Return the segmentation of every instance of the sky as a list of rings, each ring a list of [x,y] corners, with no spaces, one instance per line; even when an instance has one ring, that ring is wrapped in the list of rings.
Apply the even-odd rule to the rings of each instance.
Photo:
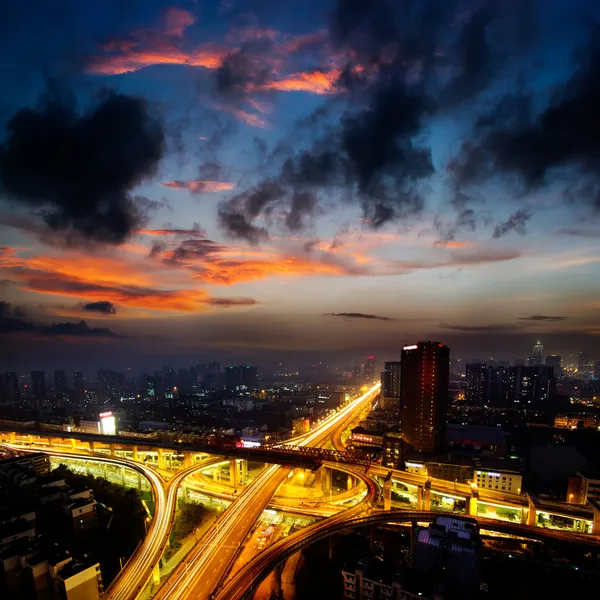
[[[369,354],[395,360],[403,344],[429,338],[447,343],[456,356],[509,358],[527,356],[538,337],[548,353],[568,354],[583,351],[600,361],[600,240],[600,51],[599,40],[600,6],[593,0],[195,0],[175,3],[156,0],[106,0],[101,3],[36,0],[26,3],[1,3],[0,17],[0,369],[131,367],[195,364],[212,358],[258,364],[351,360]]]

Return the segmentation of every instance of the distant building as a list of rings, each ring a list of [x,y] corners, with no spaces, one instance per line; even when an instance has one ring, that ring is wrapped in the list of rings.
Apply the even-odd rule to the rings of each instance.
[[[553,367],[555,375],[562,375],[562,357],[557,354],[551,354],[546,357],[545,363],[547,367]]]
[[[600,362],[596,362],[594,366],[594,376],[596,379],[600,379]]]
[[[403,438],[416,450],[422,452],[435,452],[443,443],[443,430],[446,422],[449,397],[449,348],[441,343],[428,341],[405,346],[402,351],[401,404],[401,423]]]
[[[576,476],[569,478],[569,483],[566,501],[570,503],[582,504],[586,504],[591,500],[595,500],[600,502],[600,474],[596,473],[593,474],[586,471],[577,471]]]
[[[555,395],[556,385],[553,368],[545,366],[534,366],[522,367],[511,367],[509,373],[509,398],[515,408],[541,408],[548,405]]]
[[[310,431],[310,419],[307,417],[299,417],[292,420],[292,434],[294,437],[297,436],[302,435]]]
[[[230,366],[225,369],[225,386],[228,391],[236,391],[236,390],[253,388],[258,385],[258,373],[256,367],[245,365],[238,366]]]
[[[543,345],[539,339],[534,345],[532,354],[528,360],[528,366],[538,366],[542,365]]]
[[[493,461],[490,459],[486,459],[475,472],[474,480],[479,488],[520,495],[523,491],[522,474],[517,470],[509,467],[502,461]]]
[[[0,460],[0,473],[16,465],[31,471],[36,476],[48,474],[50,471],[50,462],[48,454],[34,452],[36,453],[29,453]]]
[[[471,363],[466,365],[465,388],[465,400],[467,405],[474,406],[484,406],[501,407],[506,406],[509,386],[509,368],[504,365],[494,366],[481,363]]]
[[[57,394],[64,394],[68,389],[66,373],[64,370],[55,370],[54,375],[54,389]]]
[[[400,408],[400,398],[401,392],[400,388],[401,372],[401,362],[385,362],[382,374],[381,389],[380,395],[381,401],[381,408],[387,411],[392,411],[397,412]]]
[[[74,389],[77,393],[82,395],[85,390],[85,385],[84,376],[81,371],[76,370],[73,375],[74,385]]]
[[[33,398],[37,400],[42,400],[47,398],[46,383],[46,377],[44,371],[32,371],[31,376],[32,390]]]
[[[20,399],[20,395],[18,377],[15,372],[8,372],[1,377],[0,386],[0,401],[4,403],[12,403],[16,402]]]
[[[374,356],[368,356],[367,360],[363,366],[363,380],[367,385],[371,385],[374,383],[376,374],[378,370],[377,367],[377,362]]]

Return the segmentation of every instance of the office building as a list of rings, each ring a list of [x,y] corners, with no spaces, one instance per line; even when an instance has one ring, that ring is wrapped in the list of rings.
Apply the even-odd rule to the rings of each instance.
[[[581,504],[587,504],[590,500],[594,500],[600,503],[600,473],[592,473],[577,471],[576,476],[569,478],[568,488],[566,501],[570,503]]]
[[[545,365],[548,367],[553,367],[555,376],[562,375],[562,359],[560,355],[556,354],[551,354],[546,357]]]
[[[225,369],[225,383],[227,391],[234,391],[248,389],[258,386],[258,380],[257,369],[258,368],[246,365],[242,365],[238,366],[230,366]]]
[[[466,365],[465,390],[465,400],[468,405],[473,406],[482,406],[503,407],[507,405],[508,392],[509,388],[509,367],[505,365],[494,366],[481,363],[471,363]]]
[[[32,371],[31,374],[32,394],[34,399],[39,400],[46,399],[47,395],[46,390],[46,379],[44,371]]]
[[[543,345],[539,339],[534,345],[532,354],[528,360],[528,366],[538,366],[542,365]]]
[[[1,391],[0,389],[2,403],[11,403],[16,402],[20,399],[20,395],[18,377],[15,372],[8,372],[1,377]]]
[[[534,366],[520,367],[511,367],[509,373],[509,399],[515,408],[543,408],[554,398],[556,385],[553,368],[545,366]]]
[[[54,375],[54,385],[55,393],[62,394],[66,393],[68,388],[67,383],[67,379],[66,374],[64,370],[55,370]]]
[[[443,442],[443,432],[447,416],[448,406],[449,368],[449,348],[443,344],[429,341],[405,346],[402,351],[401,404],[401,423],[403,438],[416,450],[422,452],[434,452],[439,449]]]
[[[404,442],[399,427],[394,427],[384,433],[383,437],[382,452],[382,465],[397,469],[402,469],[404,465]]]
[[[382,374],[381,389],[380,395],[381,403],[381,408],[388,411],[397,412],[400,408],[400,390],[401,362],[385,362]]]

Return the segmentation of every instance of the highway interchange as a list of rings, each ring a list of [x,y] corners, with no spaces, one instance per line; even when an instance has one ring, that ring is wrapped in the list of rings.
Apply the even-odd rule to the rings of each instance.
[[[229,574],[230,568],[244,541],[267,506],[283,507],[285,500],[274,498],[278,488],[293,473],[290,466],[270,465],[238,494],[233,494],[231,505],[219,517],[154,595],[157,600],[205,600],[215,597],[221,600],[231,600],[242,597],[269,571],[293,550],[322,532],[333,531],[335,527],[361,517],[372,505],[380,491],[373,477],[384,478],[391,470],[373,465],[366,476],[364,467],[344,465],[343,469],[365,484],[359,503],[344,510],[317,510],[312,513],[330,517],[293,534],[262,551],[243,569]],[[167,481],[152,467],[123,458],[58,451],[50,451],[53,456],[68,458],[84,458],[128,467],[144,475],[150,483],[155,504],[155,512],[146,537],[105,592],[104,597],[110,600],[137,600],[157,569],[171,531],[177,505],[177,495],[182,483],[188,479],[190,488],[204,493],[202,471],[219,462],[223,458],[210,457],[192,466],[180,470]],[[343,449],[342,436],[370,407],[379,390],[378,384],[331,415],[310,432],[287,441],[288,447],[321,447],[332,446],[337,450]],[[435,480],[436,488],[443,493],[465,495],[469,493],[469,487]],[[399,472],[402,479],[407,485],[422,486],[425,480],[421,475]],[[488,502],[505,502],[515,507],[515,497],[499,496],[496,491],[484,495]],[[287,502],[298,507],[297,502]],[[339,469],[340,465],[329,465]]]

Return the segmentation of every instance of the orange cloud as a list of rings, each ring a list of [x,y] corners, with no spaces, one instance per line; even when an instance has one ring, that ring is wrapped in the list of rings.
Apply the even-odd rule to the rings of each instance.
[[[88,72],[96,74],[109,75],[118,75],[133,72],[150,66],[161,65],[183,65],[213,69],[218,68],[231,50],[223,48],[218,48],[207,44],[191,52],[184,51],[167,41],[162,41],[151,48],[146,48],[139,43],[129,41],[125,43],[112,41],[103,48],[111,53],[107,55],[94,57],[87,66]]]
[[[301,72],[288,75],[276,80],[269,81],[259,86],[250,86],[250,91],[265,90],[290,91],[299,91],[317,94],[330,94],[336,91],[336,84],[342,72],[335,69],[326,72],[322,71]]]
[[[217,105],[215,108],[231,114],[239,120],[253,127],[265,129],[270,127],[269,123],[259,114],[252,113],[237,107],[225,105]]]
[[[174,181],[161,182],[160,185],[174,189],[185,190],[191,191],[193,193],[212,193],[222,191],[234,190],[235,184],[227,182],[201,180],[191,181],[172,180]]]
[[[476,245],[472,242],[463,241],[455,240],[450,240],[446,241],[441,241],[435,245],[447,248],[456,249],[461,248],[472,247]]]
[[[177,7],[170,7],[165,12],[165,28],[164,33],[170,37],[182,37],[185,29],[194,24],[197,20],[196,16],[184,9]]]

